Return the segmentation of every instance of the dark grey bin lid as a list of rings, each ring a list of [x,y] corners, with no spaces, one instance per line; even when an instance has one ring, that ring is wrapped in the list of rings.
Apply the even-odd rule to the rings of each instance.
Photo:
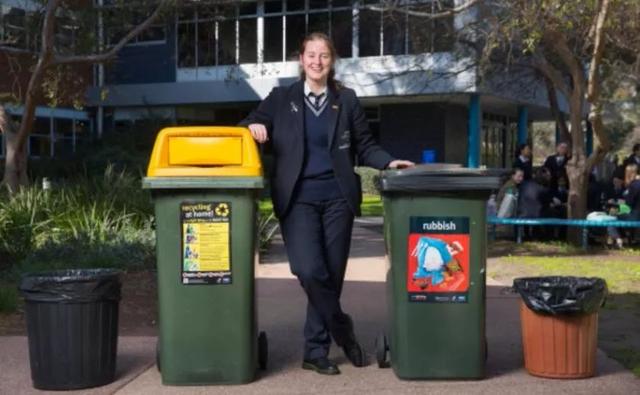
[[[502,169],[468,168],[453,164],[423,164],[411,168],[396,170],[389,170],[383,171],[380,180],[380,191],[385,192],[399,191],[404,192],[411,192],[436,191],[440,192],[459,191],[481,191],[499,189],[501,182],[501,176],[505,174],[506,170]]]

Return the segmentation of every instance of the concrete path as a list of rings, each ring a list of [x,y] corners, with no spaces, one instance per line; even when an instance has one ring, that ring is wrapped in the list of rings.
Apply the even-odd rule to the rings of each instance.
[[[339,350],[333,350],[332,355],[339,364],[342,371],[340,376],[328,377],[300,369],[305,298],[296,280],[291,276],[280,239],[276,241],[273,247],[257,268],[257,292],[260,330],[266,330],[269,340],[269,367],[255,383],[239,386],[176,387],[163,386],[154,364],[155,338],[121,338],[118,359],[118,381],[106,387],[82,392],[89,394],[116,393],[122,395],[153,394],[309,394],[324,393],[347,394],[356,393],[389,394],[459,393],[522,394],[528,393],[561,394],[630,394],[639,392],[640,381],[615,361],[608,358],[602,352],[598,352],[598,376],[584,380],[553,380],[536,378],[527,374],[522,365],[522,355],[518,309],[518,297],[501,294],[502,285],[489,282],[487,294],[487,330],[489,349],[486,380],[477,381],[402,381],[396,378],[391,369],[379,369],[371,356],[372,365],[359,369],[349,365]],[[354,232],[354,238],[343,298],[344,309],[354,317],[357,334],[363,344],[372,355],[375,335],[385,327],[385,298],[384,277],[387,270],[379,221],[358,222]],[[0,394],[28,394],[39,392],[31,389],[26,341],[24,337],[0,337]]]

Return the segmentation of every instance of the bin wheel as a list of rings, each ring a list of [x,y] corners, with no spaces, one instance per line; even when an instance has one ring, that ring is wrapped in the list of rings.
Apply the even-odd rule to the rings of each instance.
[[[390,366],[389,359],[389,347],[386,335],[384,333],[380,333],[376,338],[376,357],[379,368],[387,368]]]
[[[157,341],[156,346],[156,366],[158,371],[161,372],[160,352],[160,345],[159,341]]]
[[[258,365],[261,370],[266,370],[267,366],[268,356],[268,342],[266,333],[264,331],[260,331],[258,338]]]

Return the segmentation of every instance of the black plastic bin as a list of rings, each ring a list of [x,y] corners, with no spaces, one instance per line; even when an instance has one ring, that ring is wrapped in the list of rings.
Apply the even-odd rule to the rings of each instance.
[[[65,390],[86,388],[104,385],[113,382],[115,375],[118,329],[118,317],[121,283],[119,270],[109,269],[89,269],[85,270],[67,270],[27,274],[22,277],[19,289],[24,298],[27,324],[32,381],[35,388],[46,390]]]

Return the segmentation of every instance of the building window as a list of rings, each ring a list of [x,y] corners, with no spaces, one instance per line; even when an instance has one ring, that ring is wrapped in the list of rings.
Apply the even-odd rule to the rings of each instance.
[[[283,57],[283,41],[282,16],[268,16],[264,18],[264,31],[263,58],[265,62],[271,62],[282,61]],[[266,10],[266,3],[265,8]]]
[[[286,60],[294,60],[299,53],[299,50],[302,40],[306,34],[306,30],[305,26],[306,22],[306,18],[304,14],[298,14],[294,15],[287,15],[286,18]]]
[[[339,58],[351,58],[352,56],[353,17],[353,13],[350,7],[342,10],[332,10],[331,17],[331,34],[333,38],[337,53]],[[335,5],[335,1],[332,3]]]
[[[107,46],[115,46],[124,36],[138,25],[144,22],[148,15],[138,12],[129,8],[123,8],[120,6],[105,6],[103,12],[105,25],[108,26],[106,36]],[[126,45],[138,45],[161,44],[166,43],[167,32],[165,24],[153,24],[137,36],[130,40]]]
[[[218,48],[217,55],[217,65],[230,65],[236,63],[235,48],[236,50],[236,24],[234,20],[225,20],[217,22],[218,30],[218,40],[217,44]],[[199,61],[197,65],[200,65]]]
[[[383,55],[402,55],[406,53],[405,49],[406,25],[407,14],[405,12],[391,11],[383,11]]]
[[[32,132],[29,138],[29,155],[36,158],[49,157],[51,156],[51,118],[43,118],[37,117],[34,121]]]
[[[215,8],[209,5],[181,7],[177,15],[178,47],[178,67],[190,67],[254,63],[258,61],[257,2],[239,2]],[[308,1],[266,0],[264,3],[262,57],[264,62],[277,62],[297,59],[301,42],[308,32],[323,32],[335,38],[338,56],[344,58],[352,57],[353,1],[306,0]],[[212,57],[210,48],[216,48]]]
[[[374,10],[365,8],[360,10],[359,31],[359,57],[379,56],[381,48],[380,47],[382,18],[382,14],[381,10]]]
[[[488,114],[484,114],[482,124],[482,147],[481,145],[482,164],[488,167],[505,168],[510,167],[512,163],[515,149],[516,133],[516,120],[503,116]]]
[[[257,19],[239,19],[239,63],[257,63]]]
[[[419,15],[419,13],[435,13],[444,10],[454,8],[454,0],[434,0],[405,2],[392,8],[385,6],[385,2],[363,0],[360,7],[359,40],[359,57],[372,56],[414,54],[452,51],[454,41],[454,17],[450,16],[445,18],[431,19]]]
[[[26,28],[29,17],[24,9],[22,9],[5,5],[0,5],[0,41],[5,46],[24,50],[35,49],[35,43],[29,43],[29,38],[27,28]]]

